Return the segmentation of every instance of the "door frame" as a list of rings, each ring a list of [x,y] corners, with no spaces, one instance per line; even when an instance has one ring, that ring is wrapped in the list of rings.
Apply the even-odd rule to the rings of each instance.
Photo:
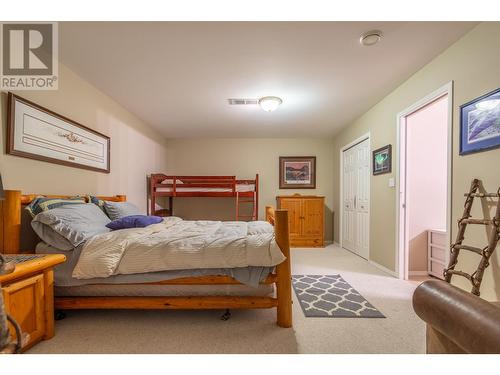
[[[396,270],[399,279],[408,279],[408,252],[409,248],[408,239],[404,237],[407,232],[407,217],[404,205],[406,198],[406,122],[403,128],[402,124],[406,117],[444,96],[448,95],[448,114],[447,129],[448,133],[447,156],[447,181],[446,220],[446,240],[449,245],[451,234],[452,204],[452,185],[453,143],[453,81],[450,81],[438,89],[431,93],[397,114],[396,119],[397,132],[396,147],[397,152],[396,175],[396,258]],[[449,260],[449,253],[445,252],[445,263],[448,264]]]
[[[339,244],[342,249],[343,247],[343,217],[344,207],[343,203],[344,199],[343,194],[343,177],[344,173],[343,152],[352,147],[368,139],[368,148],[370,153],[371,153],[371,134],[372,133],[368,132],[363,135],[345,145],[341,148],[339,153],[340,157],[340,168],[339,172],[340,176],[340,202],[339,209],[340,207],[339,220]],[[368,213],[368,243],[370,244],[370,240],[371,212],[371,174],[372,166],[371,155],[370,155],[369,160],[370,158],[369,164],[370,163],[369,169],[370,175],[368,179],[368,194],[369,198]],[[370,258],[370,246],[369,244],[368,251],[368,256],[367,260],[371,259]],[[358,254],[352,253],[354,254],[359,256]]]

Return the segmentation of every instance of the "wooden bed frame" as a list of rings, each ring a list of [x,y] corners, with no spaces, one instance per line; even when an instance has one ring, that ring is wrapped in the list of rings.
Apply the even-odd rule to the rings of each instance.
[[[149,211],[151,215],[165,215],[169,216],[173,215],[173,197],[236,197],[235,203],[236,220],[243,218],[254,220],[258,220],[259,184],[259,176],[257,173],[254,180],[239,180],[234,176],[175,176],[158,173],[150,175],[150,187],[149,192],[150,204]],[[168,197],[169,201],[169,207],[165,210],[156,210],[156,199],[160,197]],[[252,215],[240,215],[240,203],[253,203]],[[237,185],[254,185],[254,191],[237,191]],[[224,189],[227,191],[196,191],[196,189]],[[166,188],[171,189],[168,191],[157,191],[161,188]],[[173,183],[164,183],[165,180],[171,180]],[[180,190],[176,190],[179,189],[190,189],[190,191]],[[177,183],[180,180],[182,184]]]
[[[234,309],[277,308],[277,325],[287,328],[292,326],[292,317],[291,276],[288,215],[286,210],[275,210],[271,207],[266,207],[266,220],[274,226],[276,242],[287,259],[276,267],[274,273],[270,274],[261,284],[276,284],[276,297],[262,296],[166,296],[144,297],[115,296],[91,297],[55,297],[55,308],[60,310],[75,309]],[[0,253],[10,254],[33,253],[35,249],[21,249],[20,241],[21,231],[21,209],[39,195],[22,195],[21,191],[5,190],[5,200],[0,200]],[[214,276],[190,277],[162,281],[146,284],[167,285],[225,285],[240,284],[237,280],[228,276],[212,275]],[[126,196],[121,195],[110,197],[99,197],[100,199],[112,201],[126,201]],[[67,198],[69,196],[51,195],[48,197]]]

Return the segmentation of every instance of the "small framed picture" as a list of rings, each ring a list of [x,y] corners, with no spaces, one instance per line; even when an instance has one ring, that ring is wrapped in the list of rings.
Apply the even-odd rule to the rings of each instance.
[[[390,144],[373,151],[373,175],[378,175],[388,173],[390,173],[392,169],[392,147]]]
[[[483,151],[500,147],[500,88],[493,91],[460,106],[460,150],[459,154],[463,155]]]
[[[279,157],[279,164],[280,180],[279,189],[316,189],[316,156],[308,156],[306,157]]]

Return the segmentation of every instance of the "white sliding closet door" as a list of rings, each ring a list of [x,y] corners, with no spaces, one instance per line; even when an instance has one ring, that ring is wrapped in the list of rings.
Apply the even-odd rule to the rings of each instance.
[[[343,214],[342,243],[343,247],[354,252],[364,258],[368,260],[369,252],[369,204],[370,194],[369,189],[370,167],[370,158],[369,141],[366,139],[343,152]]]

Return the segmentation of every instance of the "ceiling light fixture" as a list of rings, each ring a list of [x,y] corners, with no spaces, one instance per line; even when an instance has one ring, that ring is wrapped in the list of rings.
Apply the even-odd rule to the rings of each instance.
[[[267,112],[272,112],[276,110],[282,103],[283,102],[281,98],[274,96],[267,96],[259,99],[258,103],[263,110]]]
[[[383,36],[382,32],[379,30],[372,30],[362,34],[359,40],[360,44],[364,46],[372,46],[376,44],[380,41]]]

